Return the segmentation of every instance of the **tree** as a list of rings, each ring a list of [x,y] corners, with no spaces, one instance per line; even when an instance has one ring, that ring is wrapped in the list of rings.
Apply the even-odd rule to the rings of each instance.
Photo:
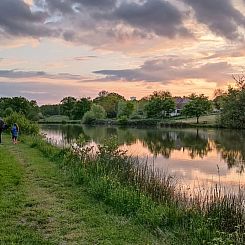
[[[84,114],[91,109],[92,102],[91,102],[90,98],[82,98],[78,100],[77,101],[72,111],[73,119],[74,119],[78,120],[83,118]]]
[[[221,113],[220,122],[222,126],[232,128],[245,128],[245,89],[240,90],[231,88],[228,89],[228,94],[225,99],[223,104],[223,108]]]
[[[243,73],[241,74],[233,74],[232,77],[235,81],[238,88],[241,90],[245,89],[245,74]]]
[[[227,93],[220,89],[216,89],[214,92],[214,96],[213,103],[214,107],[218,110],[221,110],[223,107],[224,100],[227,95]]]
[[[4,114],[5,117],[9,116],[14,112],[12,108],[10,107],[9,107],[5,109]]]
[[[104,119],[106,117],[106,113],[103,107],[99,105],[93,104],[90,111],[87,111],[84,115],[82,121],[83,119],[83,123],[91,124],[92,123],[97,119]]]
[[[125,98],[122,96],[116,93],[110,93],[106,91],[101,91],[99,94],[99,96],[93,100],[94,103],[99,105],[103,107],[105,110],[108,118],[115,118],[117,115],[118,102],[121,101],[125,101]]]
[[[197,119],[197,125],[199,122],[199,117],[203,115],[210,111],[212,107],[211,102],[207,99],[209,98],[203,95],[204,94],[198,95],[193,94],[188,98],[190,98],[190,102],[187,103],[184,107],[182,113],[187,116],[196,117]]]
[[[43,115],[47,117],[48,116],[60,115],[60,106],[59,104],[56,104],[52,105],[44,105],[40,106],[40,110]]]
[[[118,110],[117,117],[119,118],[123,116],[127,117],[128,119],[130,116],[130,114],[131,116],[134,110],[134,103],[130,101],[119,101],[118,106]]]
[[[149,100],[145,107],[145,110],[147,114],[147,117],[164,117],[169,116],[169,115],[175,108],[175,103],[169,91],[161,91],[159,92],[154,92],[149,98]]]
[[[37,118],[37,117],[39,113],[39,108],[36,101],[34,100],[28,101],[26,98],[22,97],[11,97],[13,98],[3,97],[5,98],[0,98],[0,110],[1,114],[5,114],[4,113],[7,108],[11,108],[13,112],[16,112],[22,114],[27,117],[27,118],[32,120]],[[8,109],[7,112],[10,112]]]
[[[61,106],[60,104],[61,112],[62,114],[68,116],[71,120],[73,117],[73,110],[77,101],[76,98],[72,97],[66,97],[61,100]]]

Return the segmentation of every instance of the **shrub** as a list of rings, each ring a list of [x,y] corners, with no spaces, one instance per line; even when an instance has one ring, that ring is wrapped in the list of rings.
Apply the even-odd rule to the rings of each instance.
[[[220,122],[222,126],[230,128],[239,128],[237,129],[245,128],[245,89],[240,91],[232,89],[230,89],[228,94],[225,98],[223,104],[223,109],[222,107]]]
[[[39,129],[38,125],[30,121],[22,114],[15,112],[13,112],[13,113],[5,118],[5,121],[9,128],[10,127],[15,123],[17,123],[20,129],[20,132],[27,134],[37,134],[39,133]]]
[[[82,123],[88,124],[92,124],[96,119],[94,113],[91,111],[89,111],[85,113],[82,120],[84,122]]]
[[[83,119],[82,118],[83,123],[89,124],[93,123],[96,119],[104,119],[106,117],[106,113],[103,107],[99,105],[93,104],[90,111],[89,111],[84,114]]]
[[[128,120],[127,116],[123,116],[118,119],[118,123],[121,125],[127,125],[128,121]]]

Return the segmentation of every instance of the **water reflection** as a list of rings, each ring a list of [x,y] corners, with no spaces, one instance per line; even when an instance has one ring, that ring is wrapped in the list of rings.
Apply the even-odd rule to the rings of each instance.
[[[59,142],[73,143],[81,134],[88,142],[103,143],[104,139],[113,136],[117,136],[120,146],[128,150],[129,154],[141,157],[153,157],[156,166],[163,169],[167,169],[172,173],[176,174],[183,179],[189,184],[195,180],[202,180],[216,183],[221,175],[223,181],[230,184],[238,183],[245,184],[245,177],[244,173],[245,167],[245,131],[225,130],[189,129],[146,129],[130,128],[108,127],[94,127],[75,125],[43,125],[42,130],[48,136]],[[219,167],[219,174],[217,170],[217,164]]]

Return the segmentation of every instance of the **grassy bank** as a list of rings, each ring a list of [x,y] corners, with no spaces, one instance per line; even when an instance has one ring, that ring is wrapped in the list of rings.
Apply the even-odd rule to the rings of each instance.
[[[4,144],[0,146],[0,216],[1,220],[0,225],[0,244],[23,244],[27,245],[40,244],[152,244],[172,244],[167,242],[164,237],[153,235],[150,231],[139,224],[135,224],[132,220],[120,215],[102,202],[100,202],[89,194],[85,185],[76,185],[72,179],[66,176],[67,172],[61,163],[64,155],[60,150],[53,148],[49,151],[44,151],[45,144],[38,146],[39,150],[29,146],[34,144],[29,137],[25,142],[16,145],[12,145],[9,138],[4,137]],[[52,161],[48,160],[39,149],[41,149],[48,154]]]
[[[75,147],[71,150],[60,150],[50,145],[38,138],[32,139],[31,146],[42,151],[45,156],[57,162],[59,166],[77,185],[86,187],[88,193],[100,201],[111,207],[113,211],[131,219],[138,224],[144,225],[145,229],[150,230],[155,234],[165,238],[172,244],[244,244],[245,238],[244,208],[243,204],[244,196],[242,192],[236,196],[229,194],[223,194],[221,189],[217,187],[209,191],[209,193],[191,198],[187,195],[177,190],[170,176],[161,175],[141,164],[138,160],[127,157],[125,153],[118,150],[116,144],[110,139],[103,147],[99,147],[99,151],[95,152],[93,148],[85,148]]]
[[[60,115],[56,115],[54,116],[47,117],[43,119],[40,119],[38,122],[38,123],[43,124],[80,124],[81,122],[81,120],[70,120],[69,117]]]
[[[123,120],[111,119],[102,119],[93,121],[92,125],[110,125],[117,126],[140,127],[174,127],[179,128],[198,127],[202,127],[217,128],[221,127],[217,124],[216,119],[217,115],[209,115],[205,116],[201,116],[199,120],[199,124],[196,123],[196,118],[187,118],[181,117],[162,119],[154,119],[150,118],[140,119],[127,119]],[[40,125],[41,124],[81,124],[81,120],[69,120],[69,118],[65,116],[53,116],[43,119],[39,120]]]
[[[135,127],[174,127],[178,128],[199,127],[205,127],[214,128],[221,127],[217,124],[216,119],[217,115],[208,115],[206,116],[200,116],[199,121],[198,125],[196,122],[196,118],[191,118],[177,117],[162,119],[152,119],[148,118],[144,119],[128,119],[122,120],[110,119],[106,119],[96,120],[92,123],[95,125],[109,125]]]

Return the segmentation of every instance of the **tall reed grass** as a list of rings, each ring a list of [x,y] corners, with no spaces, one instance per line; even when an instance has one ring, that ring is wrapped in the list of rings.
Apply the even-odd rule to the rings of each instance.
[[[227,193],[219,184],[205,192],[198,192],[192,195],[178,188],[175,180],[172,176],[155,170],[154,166],[150,166],[145,162],[140,162],[139,159],[127,156],[126,152],[119,149],[115,138],[107,139],[104,144],[96,149],[92,146],[88,147],[81,144],[75,144],[69,149],[60,149],[46,142],[38,137],[32,139],[31,147],[36,147],[40,150],[48,157],[58,163],[65,173],[69,175],[78,184],[82,184],[87,186],[89,192],[95,197],[103,201],[119,213],[127,216],[134,217],[136,221],[147,226],[159,235],[174,234],[175,244],[245,244],[245,204],[244,193],[241,188],[237,194]]]

